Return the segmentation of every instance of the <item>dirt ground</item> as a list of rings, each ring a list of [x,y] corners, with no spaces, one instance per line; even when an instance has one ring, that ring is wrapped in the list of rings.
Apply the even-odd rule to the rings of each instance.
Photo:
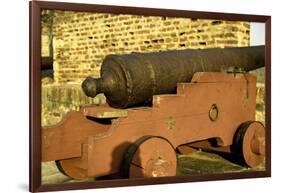
[[[264,170],[264,163],[257,167],[252,169],[248,168],[242,167],[241,166],[231,162],[218,155],[212,153],[204,152],[199,150],[199,151],[186,155],[178,155],[178,161],[177,176],[186,176],[199,175],[219,173],[247,172],[254,171],[260,171]],[[78,180],[73,180],[59,172],[54,162],[47,162],[42,164],[42,182],[45,184],[67,183],[74,182],[78,182]],[[90,178],[81,181],[94,181],[94,178]]]

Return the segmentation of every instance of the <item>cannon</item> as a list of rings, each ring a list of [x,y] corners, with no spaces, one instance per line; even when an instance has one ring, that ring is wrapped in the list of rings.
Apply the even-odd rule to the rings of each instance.
[[[265,150],[265,128],[261,122],[255,121],[256,99],[256,77],[246,72],[264,66],[264,45],[255,47],[218,49],[169,51],[156,53],[135,53],[124,55],[110,55],[105,58],[101,70],[101,78],[97,79],[89,77],[82,83],[82,87],[86,94],[93,97],[98,93],[104,93],[107,99],[107,104],[81,106],[79,111],[69,111],[58,124],[44,128],[42,134],[42,161],[55,161],[60,171],[73,179],[83,179],[89,177],[101,178],[109,175],[121,178],[136,178],[149,177],[176,176],[177,166],[176,150],[183,144],[189,145],[211,140],[210,148],[230,152],[238,160],[240,164],[249,167],[256,167],[264,160]]]
[[[142,53],[136,53],[124,55],[108,55],[103,62],[101,69],[101,78],[96,79],[89,77],[83,82],[82,87],[87,96],[94,97],[99,93],[104,93],[107,99],[108,104],[116,108],[125,108],[147,104],[150,104],[153,95],[162,94],[175,94],[177,82],[189,82],[192,78],[195,72],[214,72],[227,71],[233,68],[239,71],[249,71],[264,66],[264,46],[256,46],[250,47],[237,48],[193,50],[191,49],[160,52]]]

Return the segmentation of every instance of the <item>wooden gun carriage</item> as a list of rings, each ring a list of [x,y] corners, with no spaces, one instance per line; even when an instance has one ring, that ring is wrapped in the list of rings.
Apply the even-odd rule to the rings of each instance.
[[[190,64],[180,64],[193,67],[185,74],[179,74],[174,78],[170,76],[164,76],[164,80],[157,78],[159,70],[151,75],[151,69],[156,69],[159,64],[153,60],[151,55],[146,58],[147,54],[136,54],[136,58],[141,58],[148,70],[148,75],[154,83],[149,86],[141,84],[147,84],[144,77],[139,78],[140,82],[134,82],[132,74],[129,68],[135,68],[134,61],[138,61],[130,55],[125,55],[125,59],[129,60],[128,65],[123,63],[119,56],[111,56],[121,63],[122,70],[120,74],[115,76],[119,81],[113,78],[105,78],[120,71],[112,72],[112,68],[102,68],[101,80],[86,79],[82,85],[83,89],[88,96],[93,96],[102,91],[108,99],[116,94],[111,92],[122,86],[116,88],[116,84],[106,85],[100,81],[115,82],[110,80],[116,80],[120,85],[124,81],[126,99],[114,98],[105,104],[82,106],[79,111],[69,111],[57,125],[43,128],[42,141],[42,161],[55,161],[61,172],[75,179],[81,179],[89,177],[98,177],[119,174],[120,177],[126,178],[176,176],[177,164],[176,148],[182,145],[210,139],[216,142],[211,144],[219,149],[223,147],[228,147],[241,164],[251,167],[257,166],[264,160],[265,148],[264,138],[265,132],[263,124],[255,121],[256,101],[256,77],[244,72],[264,66],[264,47],[260,47],[228,49],[212,49],[200,51],[199,67],[195,67]],[[208,64],[219,60],[224,61],[225,57],[229,57],[224,64],[220,62],[220,67],[236,67],[232,71],[213,68],[215,64],[211,65],[213,69],[208,69]],[[169,57],[166,52],[167,59],[160,61],[161,65],[166,66],[170,64]],[[142,96],[138,95],[139,89],[150,90],[151,92]],[[165,81],[176,82],[172,85],[162,88]],[[173,61],[181,57],[180,54],[187,54],[182,51]],[[198,51],[192,50],[187,57]],[[180,77],[188,77],[184,80],[178,80]],[[159,57],[162,53],[152,53]],[[211,52],[214,56],[213,58],[207,54]],[[236,61],[235,65],[229,58]],[[124,80],[120,79],[121,75],[125,77]],[[236,69],[244,70],[238,73]]]

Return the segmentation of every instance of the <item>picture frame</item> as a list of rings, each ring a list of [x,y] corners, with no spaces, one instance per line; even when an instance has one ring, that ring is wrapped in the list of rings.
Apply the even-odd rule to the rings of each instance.
[[[219,180],[271,177],[271,17],[264,15],[251,15],[243,14],[221,13],[193,11],[149,8],[131,7],[100,5],[88,4],[70,3],[39,1],[29,1],[30,21],[30,68],[30,132],[30,144],[29,149],[30,163],[29,188],[30,192],[70,190],[96,188],[115,187],[143,185],[176,183],[205,181]],[[177,17],[184,18],[223,20],[232,21],[265,22],[265,125],[266,129],[265,136],[265,171],[257,171],[236,173],[216,174],[209,174],[189,176],[166,177],[160,178],[148,178],[126,179],[103,180],[92,182],[81,182],[57,184],[42,184],[41,174],[42,148],[41,99],[41,49],[41,11],[45,9],[54,10],[75,11],[100,13],[123,14],[127,14],[147,16]]]

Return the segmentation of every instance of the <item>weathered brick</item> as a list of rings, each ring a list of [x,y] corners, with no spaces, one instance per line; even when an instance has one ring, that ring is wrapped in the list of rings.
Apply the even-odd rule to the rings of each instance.
[[[96,76],[102,62],[106,55],[116,53],[120,54],[124,53],[153,51],[177,49],[194,48],[226,47],[235,46],[247,46],[249,43],[249,31],[250,26],[249,22],[224,21],[181,18],[160,17],[129,15],[118,15],[102,13],[93,13],[65,11],[55,11],[52,29],[53,44],[54,70],[54,74],[55,84],[64,84],[68,82],[81,82],[84,76],[91,75]],[[42,23],[42,55],[47,57],[50,53],[49,50],[50,24]]]

